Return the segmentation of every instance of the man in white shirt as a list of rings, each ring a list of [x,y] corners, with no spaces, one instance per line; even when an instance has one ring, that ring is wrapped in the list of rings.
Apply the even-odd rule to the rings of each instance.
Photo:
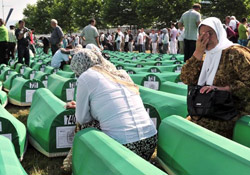
[[[79,36],[77,35],[75,35],[75,41],[74,39],[75,43],[75,48],[79,43]]]
[[[163,54],[167,54],[168,53],[169,41],[169,36],[168,29],[164,28],[162,31],[163,33],[162,38],[163,50]]]
[[[141,28],[142,33],[143,35],[143,39],[142,52],[143,52],[145,53],[146,49],[146,45],[145,47],[146,42],[146,38],[150,38],[149,37],[144,31],[144,28]]]
[[[157,49],[158,39],[158,35],[159,34],[155,33],[154,29],[152,29],[150,35],[149,36],[151,44],[152,49],[152,53],[157,53]]]
[[[139,52],[143,52],[144,36],[142,30],[139,29],[138,31],[139,33],[137,39],[138,43],[137,41],[139,48]]]
[[[124,38],[123,32],[122,34],[120,27],[119,29],[118,27],[117,32],[117,36],[115,42],[116,40],[116,45],[117,51],[121,51],[121,44]]]
[[[176,40],[178,32],[176,28],[175,27],[175,23],[172,23],[171,26],[170,35],[171,39],[170,46],[170,54],[177,54],[177,40]]]
[[[184,32],[185,30],[183,26],[179,28],[178,31],[178,36],[179,48],[179,52],[180,54],[184,54]]]
[[[70,58],[69,53],[63,52],[61,51],[64,49],[59,49],[59,51],[58,49],[52,58],[51,62],[51,66],[55,68],[60,68],[62,69],[65,64],[69,64]],[[67,46],[65,50],[67,51],[68,50],[72,49],[72,46]]]

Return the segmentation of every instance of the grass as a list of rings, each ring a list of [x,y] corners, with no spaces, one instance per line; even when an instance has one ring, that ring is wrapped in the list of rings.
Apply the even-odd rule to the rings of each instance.
[[[27,150],[21,163],[23,167],[29,175],[71,175],[62,171],[61,168],[63,161],[64,157],[53,158],[49,158],[45,156],[39,152],[29,144],[28,145]],[[20,107],[9,104],[5,107],[11,114],[27,126],[27,120],[29,113],[29,107]],[[163,170],[156,160],[156,150],[152,157],[150,162],[154,165]]]

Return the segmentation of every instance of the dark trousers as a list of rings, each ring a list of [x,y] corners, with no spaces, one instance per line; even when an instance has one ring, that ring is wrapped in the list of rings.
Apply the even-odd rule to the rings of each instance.
[[[52,57],[60,47],[57,45],[51,45]]]
[[[7,64],[7,59],[6,59],[8,44],[9,43],[5,41],[1,41],[3,42],[0,42],[0,64]]]
[[[139,44],[139,52],[143,52],[143,45],[141,44]]]
[[[19,44],[17,49],[18,51],[18,63],[22,63],[23,65],[23,58],[25,58],[25,63],[28,67],[29,65],[29,60],[30,62],[29,58],[30,60],[29,50],[29,46],[20,45]]]
[[[124,51],[127,52],[129,51],[128,44],[128,42],[125,42]]]
[[[14,59],[15,57],[15,49],[16,43],[12,42],[9,42],[8,45],[8,59],[11,59],[9,58]]]
[[[196,46],[196,41],[194,40],[190,40],[184,39],[184,62],[185,62],[190,58],[191,58],[195,50]]]

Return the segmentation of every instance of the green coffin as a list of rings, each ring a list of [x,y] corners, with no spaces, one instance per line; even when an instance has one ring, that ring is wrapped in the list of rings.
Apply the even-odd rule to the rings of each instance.
[[[12,85],[14,79],[18,77],[23,77],[23,75],[14,71],[12,72],[8,75],[6,80],[5,80],[3,84],[5,86],[3,86],[5,91],[9,91],[11,89]]]
[[[15,148],[15,151],[18,158],[22,159],[27,146],[26,137],[26,130],[25,125],[18,120],[13,116],[4,108],[0,105],[0,135],[4,136],[10,139],[12,142]],[[2,151],[1,149],[0,152]]]
[[[34,79],[34,77],[37,71],[32,69],[33,68],[28,67],[26,68],[25,69],[23,75],[25,79],[32,79],[30,80]]]
[[[140,88],[140,95],[142,99],[144,106],[146,105],[150,106],[150,110],[149,113],[151,118],[157,118],[157,122],[156,123],[158,124],[165,118],[171,115],[179,115],[185,118],[187,115],[187,109],[186,98],[185,96],[168,93],[154,90],[145,87],[139,86]],[[150,114],[151,111],[156,111],[152,113],[154,114],[152,115]],[[159,116],[160,118],[156,117]]]
[[[75,78],[75,73],[73,72],[69,72],[60,70],[56,72],[56,74],[61,76],[65,78]]]
[[[165,175],[167,174],[157,168],[134,153],[102,132],[92,128],[88,128],[78,132],[75,136],[73,147],[73,175],[119,175]]]
[[[15,67],[15,71],[18,73],[23,74],[25,69],[27,66],[23,64],[19,63],[17,63]]]
[[[15,105],[20,106],[29,106],[31,105],[34,92],[38,89],[44,87],[43,83],[41,81],[33,79],[34,80],[28,80],[21,77],[18,77],[14,79],[11,90],[9,92],[9,102]]]
[[[10,68],[6,66],[2,68],[0,76],[0,81],[4,82],[9,74],[14,71],[15,70],[13,70]]]
[[[68,152],[72,145],[74,136],[75,122],[75,111],[71,109],[65,109],[66,103],[60,100],[47,89],[43,88],[37,90],[34,95],[33,100],[27,122],[27,126],[29,134],[29,140],[32,145],[39,151],[45,155],[49,157],[65,156]]]
[[[10,140],[5,137],[1,136],[0,137],[0,174],[3,175],[27,175],[16,155],[15,152],[13,145]]]
[[[44,72],[44,73],[51,74],[56,73],[58,70],[58,68],[55,68],[51,66],[46,66]]]
[[[44,72],[45,68],[47,65],[43,63],[39,62],[38,62],[34,64],[32,68],[33,69],[37,71],[41,71]]]
[[[237,142],[250,148],[250,115],[246,115],[248,116],[244,116],[239,119],[236,123],[235,128],[234,126],[233,140]]]
[[[66,102],[66,101],[70,101],[74,100],[75,91],[76,87],[76,79],[69,78],[65,78],[61,76],[56,74],[53,74],[48,77],[48,84],[47,88],[56,96],[60,99]]]
[[[41,71],[37,71],[34,77],[34,79],[41,81],[44,85],[44,87],[48,88],[47,87],[48,81],[48,77],[50,74],[45,73]]]
[[[17,64],[17,60],[13,59],[10,59],[8,63],[9,66],[13,69],[14,69],[16,64]]]
[[[163,83],[162,83],[160,87],[160,91],[167,92],[167,93],[171,93],[179,95],[187,96],[187,85],[183,84],[179,84],[174,82],[167,81]]]
[[[72,72],[73,72],[70,67],[70,65],[67,65],[67,64],[63,66],[63,71]]]
[[[0,103],[4,108],[8,103],[8,98],[7,93],[1,90],[0,91]]]
[[[234,175],[238,174],[243,175],[249,175],[250,171],[250,149],[235,142],[210,131],[191,122],[178,116],[170,116],[163,120],[160,126],[158,134],[158,145],[157,156],[164,167],[170,174],[185,175]]]

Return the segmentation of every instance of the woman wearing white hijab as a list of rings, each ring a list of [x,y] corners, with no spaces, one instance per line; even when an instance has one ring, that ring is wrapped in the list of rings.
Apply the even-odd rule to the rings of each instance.
[[[235,45],[230,41],[227,38],[226,32],[220,20],[214,17],[211,17],[204,20],[199,26],[199,37],[196,44],[196,49],[193,55],[182,68],[181,79],[186,85],[198,85],[203,86],[200,91],[202,93],[207,93],[215,89],[231,92],[235,106],[239,113],[240,114],[228,121],[213,118],[213,116],[199,119],[201,117],[188,117],[188,119],[204,127],[228,138],[232,138],[233,129],[236,121],[242,116],[250,113],[250,51],[248,48],[237,45]]]

